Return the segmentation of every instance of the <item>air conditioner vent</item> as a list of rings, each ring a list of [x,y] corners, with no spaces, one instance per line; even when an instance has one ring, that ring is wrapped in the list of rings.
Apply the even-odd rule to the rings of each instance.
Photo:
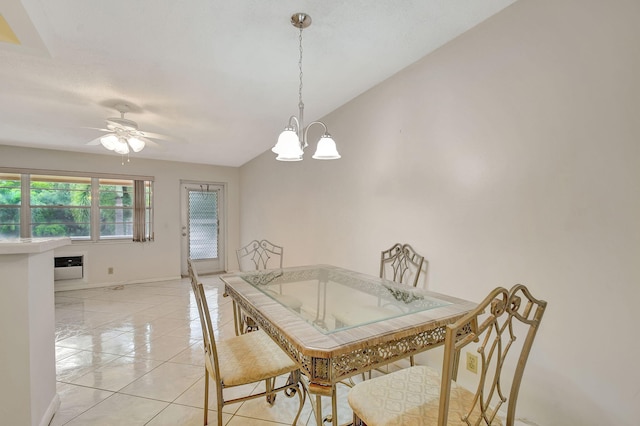
[[[54,257],[54,280],[59,281],[57,280],[83,279],[83,261],[84,256],[67,256],[63,257]]]

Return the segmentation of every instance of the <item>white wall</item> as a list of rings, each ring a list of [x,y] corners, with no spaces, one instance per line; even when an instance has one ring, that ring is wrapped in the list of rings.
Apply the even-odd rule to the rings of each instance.
[[[187,180],[226,184],[226,203],[227,233],[226,238],[227,260],[231,262],[229,269],[236,269],[235,251],[239,240],[239,184],[239,173],[237,168],[152,160],[146,160],[132,156],[131,161],[123,166],[119,155],[94,155],[48,150],[21,148],[0,145],[0,167],[32,168],[39,169],[154,176],[155,241],[146,243],[119,242],[77,243],[55,250],[55,256],[85,254],[85,278],[82,283],[75,280],[56,281],[56,289],[65,289],[178,278],[181,272],[181,214],[180,181]],[[113,274],[108,275],[108,267],[113,267]]]
[[[526,283],[536,296],[548,300],[549,306],[531,356],[521,390],[517,417],[542,425],[635,425],[640,417],[640,377],[635,367],[640,350],[637,328],[640,297],[640,43],[640,1],[521,0],[509,8],[324,118],[344,158],[333,162],[312,161],[310,151],[302,163],[278,163],[269,151],[241,168],[241,242],[263,237],[285,245],[285,265],[328,263],[376,274],[380,250],[396,242],[409,242],[429,260],[427,287],[478,302],[492,287]]]

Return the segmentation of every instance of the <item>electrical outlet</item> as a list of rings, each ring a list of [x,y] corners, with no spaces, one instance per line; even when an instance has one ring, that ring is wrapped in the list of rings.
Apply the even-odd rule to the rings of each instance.
[[[466,356],[467,356],[466,361],[466,368],[473,373],[477,373],[478,364],[478,360],[477,355],[475,355],[467,351]]]
[[[114,269],[113,267],[109,267],[108,270],[108,274],[113,274],[114,270]]]

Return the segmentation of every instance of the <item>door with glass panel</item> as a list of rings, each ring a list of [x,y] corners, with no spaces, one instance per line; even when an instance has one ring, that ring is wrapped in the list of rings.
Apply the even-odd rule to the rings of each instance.
[[[200,273],[224,272],[224,219],[223,215],[224,209],[224,187],[218,184],[198,183],[182,183],[182,224],[181,228],[182,248],[182,275],[187,275],[187,259],[191,258]]]

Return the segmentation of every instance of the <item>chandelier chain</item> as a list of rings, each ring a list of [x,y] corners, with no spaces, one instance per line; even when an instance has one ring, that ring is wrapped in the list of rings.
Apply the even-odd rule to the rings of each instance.
[[[302,31],[303,31],[302,27],[300,27],[299,32],[299,54],[300,52],[299,59],[299,78],[300,82],[299,87],[299,108],[303,108],[304,105],[302,99],[303,80],[302,61],[303,54],[302,35]]]

